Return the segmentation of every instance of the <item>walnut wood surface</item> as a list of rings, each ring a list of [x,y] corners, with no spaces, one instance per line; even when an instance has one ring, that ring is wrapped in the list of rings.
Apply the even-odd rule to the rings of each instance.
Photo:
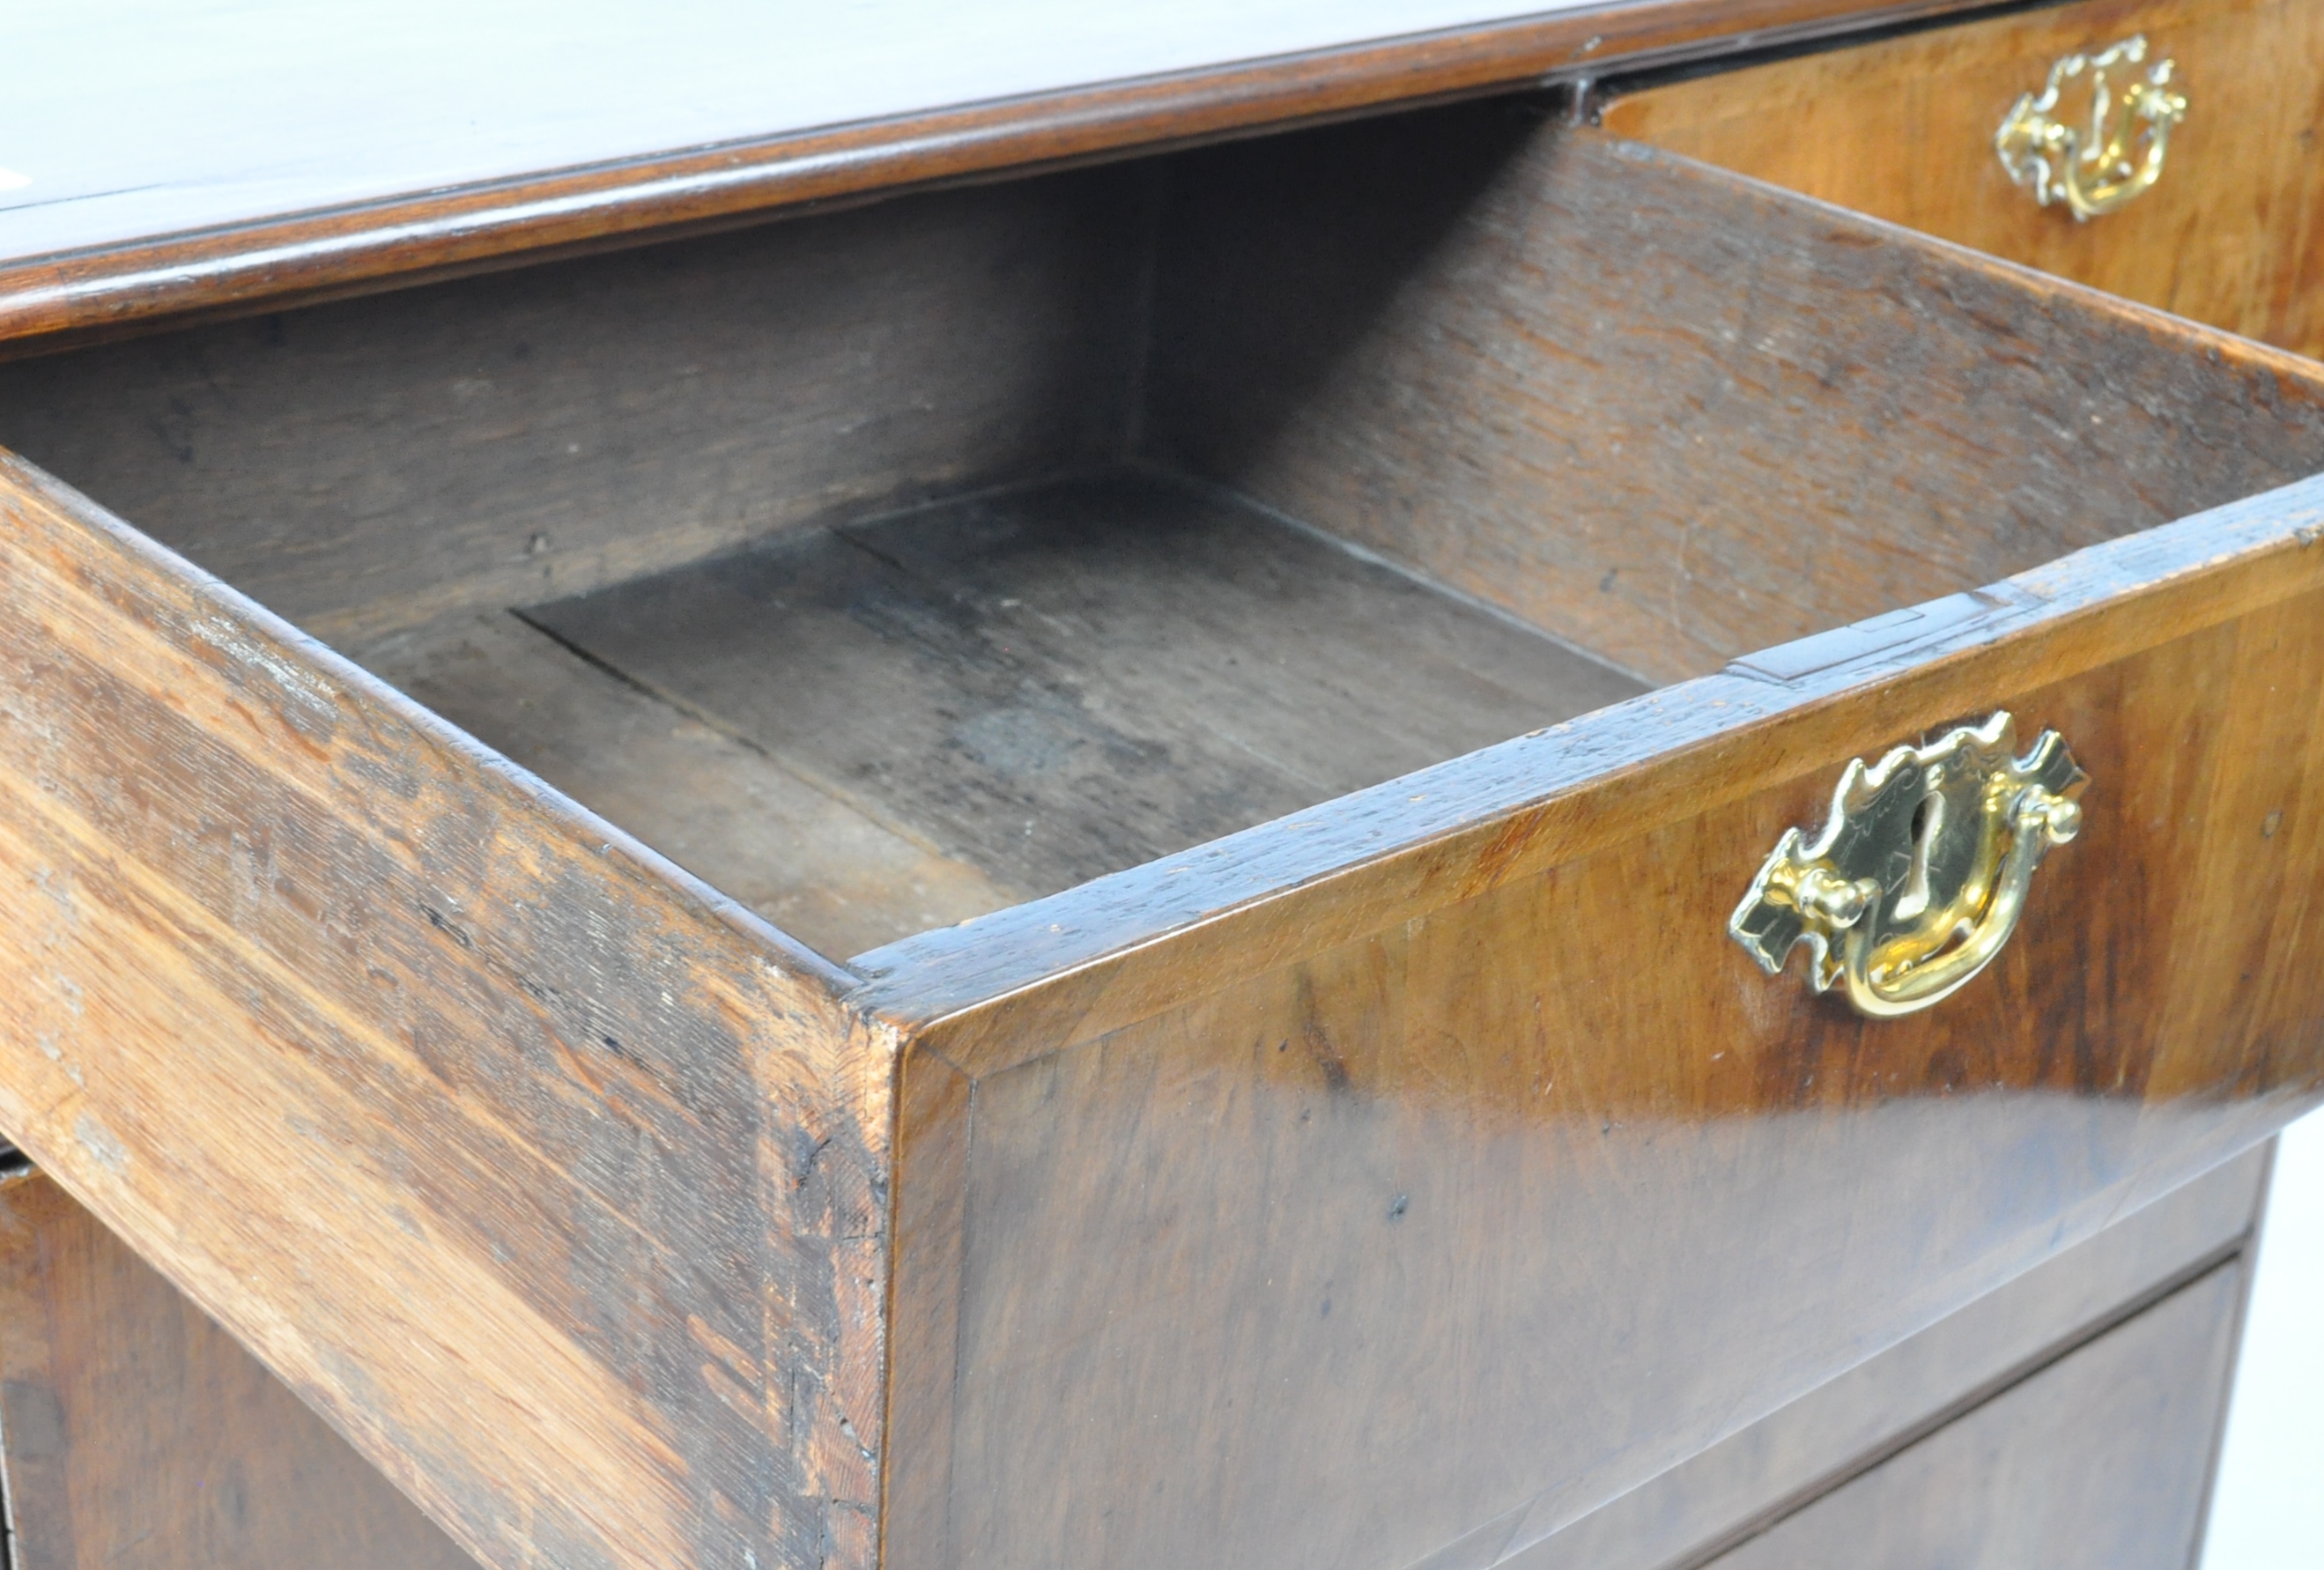
[[[1780,485],[1721,515],[1710,452],[1640,464],[1619,543],[1685,588],[1685,520],[1701,514],[1840,565],[1809,595],[1732,553],[1736,610],[1708,591],[1628,623],[1624,663],[1680,673],[1751,650],[1734,665],[1070,891],[828,965],[20,462],[0,496],[0,875],[23,917],[1,928],[0,1125],[490,1564],[945,1565],[1410,1565],[1522,1548],[2262,1139],[2324,1091],[2314,871],[2323,854],[2324,482],[2163,522],[2316,466],[2317,373],[2309,365],[1645,151],[1542,130],[1537,105],[1401,124],[1436,174],[1370,188],[1407,249],[1375,257],[1362,226],[1312,230],[1311,246],[1358,250],[1353,305],[1268,253],[1217,296],[1221,320],[1287,300],[1296,319],[1240,357],[1185,328],[1208,259],[1174,224],[1217,209],[1257,236],[1305,151],[1254,148],[1244,174],[1153,208],[1154,352],[1126,356],[1176,390],[1126,420],[1155,448],[1220,429],[1189,394],[1190,346],[1216,356],[1209,396],[1289,419],[1276,457],[1320,499],[1304,522],[1401,541],[1452,586],[1555,618],[1612,596],[1594,571],[1529,600],[1565,524],[1541,506],[1628,473],[1609,454],[1554,484],[1576,395],[1539,367],[1606,329],[1604,408],[1840,487],[1791,509]],[[1873,1028],[1755,970],[1724,937],[1726,913],[1781,827],[1814,820],[1844,761],[2002,704],[2064,730],[2097,780],[2084,837],[2042,872],[2027,929],[1991,973],[1933,1015]],[[1237,383],[1276,346],[1383,443],[1381,369],[1418,365],[1465,399],[1467,425],[1334,493],[1298,386]],[[1627,239],[1593,257],[1644,282],[1581,281],[1550,214],[1563,202]],[[1963,376],[1983,403],[1867,402],[1890,361]],[[230,486],[195,520],[233,547],[269,538]],[[435,307],[417,294],[350,338],[364,359]],[[426,556],[431,532],[390,505],[369,549]],[[1863,473],[1947,507],[1887,509]],[[1680,365],[1702,419],[1652,392]],[[1623,225],[1645,209],[1674,236],[1659,253]],[[1452,309],[1452,283],[1477,284],[1503,314]],[[1968,592],[2084,538],[2107,543]],[[1774,649],[1753,640],[1892,613]],[[1415,429],[1445,389],[1412,381]]]
[[[864,1563],[872,1532],[881,1373],[890,1040],[837,1003],[843,975],[305,639],[13,458],[0,471],[0,876],[15,915],[0,931],[12,1024],[0,1040],[0,1125],[79,1200],[226,1327],[480,1558],[503,1565]]]
[[[0,211],[0,338],[51,346],[165,315],[320,297],[684,225],[730,221],[770,209],[1193,139],[1601,69],[1608,61],[1700,54],[1962,7],[1963,0],[1625,0],[1494,20],[1490,7],[1393,0],[1375,5],[1145,6],[1090,25],[1086,9],[986,8],[964,33],[957,13],[850,7],[797,59],[773,60],[757,76],[706,63],[697,31],[669,17],[643,34],[568,8],[533,24],[460,10],[441,20],[472,44],[411,51],[411,35],[437,42],[422,21],[375,40],[319,6],[256,37],[230,26],[187,30],[182,12],[147,19],[157,103],[192,82],[208,88],[198,112],[155,126],[138,121],[120,33],[85,31],[67,11],[31,45],[51,60],[104,60],[103,89],[60,67],[48,124],[66,153],[91,144],[120,154],[57,186],[37,178]],[[574,82],[607,77],[609,61],[630,73],[573,112]]]
[[[2039,1565],[2062,1570],[2178,1570],[2194,1561],[2209,1479],[2208,1459],[2223,1415],[2243,1294],[2245,1266],[2227,1264],[2141,1316],[1714,1562],[1717,1570],[1943,1570],[1965,1565]]]
[[[1609,130],[2310,356],[2324,351],[2324,227],[2319,226],[2312,145],[2324,114],[2324,15],[2299,0],[2098,0],[1954,26],[1629,92],[1616,89],[1601,115]],[[2153,59],[2172,58],[2191,108],[2171,139],[2163,179],[2121,212],[2078,224],[2061,205],[2044,209],[2009,181],[1992,149],[1993,134],[2020,94],[2040,90],[2052,60],[2076,51],[2100,48],[2143,32]]]
[[[1506,1570],[1673,1570],[1699,1565],[1849,1482],[2235,1255],[2246,1261],[2266,1186],[2272,1146],[2227,1163],[1919,1334],[1505,1561]],[[2209,1458],[2198,1448],[2179,1453],[2190,1471],[2200,1476]],[[1981,1495],[1963,1492],[1954,1501],[1973,1514]]]
[[[473,1562],[239,1346],[45,1177],[29,1171],[0,1181],[0,1433],[5,1435],[14,1570],[211,1570],[225,1565],[245,1570],[460,1570]]]
[[[1409,1565],[1480,1535],[1518,1550],[2262,1136],[2324,1094],[2314,867],[2324,848],[2324,718],[2307,697],[2324,676],[2324,487],[2314,483],[2075,555],[1985,595],[1977,616],[1920,642],[1839,639],[1835,664],[1784,680],[1744,669],[1649,696],[1140,871],[859,958],[917,1043],[974,1078],[952,1386],[946,1503],[890,1504],[931,1536],[889,1541],[891,1565],[1186,1564],[1246,1552],[1277,1565]],[[1845,760],[1997,706],[2064,732],[2096,781],[2085,836],[2044,872],[2024,930],[1978,985],[1908,1020],[1868,1021],[1749,965],[1725,935],[1727,912],[1784,826],[1814,822]],[[976,1003],[946,1005],[952,956],[973,957]],[[890,1431],[925,1433],[935,1419],[899,1408]]]
[[[1476,894],[1771,786],[1951,716],[1966,715],[2061,670],[2089,670],[2324,585],[2324,480],[2312,480],[2074,554],[2004,582],[1757,653],[1713,677],[1692,680],[1072,891],[853,957],[864,1003],[918,1027],[942,1020],[959,1062],[973,1072],[1025,1062],[1060,1030],[1104,1031],[1166,1008],[1187,965],[1222,984],[1322,951],[1345,937],[1425,914],[1452,891]],[[991,999],[1024,1008],[1037,982],[1058,983],[1049,1019],[1026,1043],[974,1028]]]
[[[1655,682],[1703,674],[1755,649],[2007,576],[2094,541],[2182,516],[2324,467],[2324,370],[2226,337],[2190,339],[2168,319],[1798,200],[1685,161],[1530,118],[1517,106],[1484,104],[1195,155],[1175,171],[1157,279],[1146,449],[1493,604]]]
[[[1534,633],[1231,500],[1142,476],[1050,485],[816,534],[526,611],[527,619],[703,720],[1023,897],[1047,894],[1637,694],[1641,684]]]

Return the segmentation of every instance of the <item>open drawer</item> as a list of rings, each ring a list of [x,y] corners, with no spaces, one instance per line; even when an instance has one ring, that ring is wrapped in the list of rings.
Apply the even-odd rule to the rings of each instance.
[[[0,862],[15,912],[0,937],[17,1022],[0,1041],[0,1125],[489,1564],[1478,1566],[1507,1557],[2265,1138],[2324,1087],[2317,871],[2324,846],[2324,368],[1621,141],[1517,98],[867,205],[752,230],[134,339],[0,366]],[[1846,764],[2006,713],[2071,748],[2080,827],[2013,894],[2015,932],[1941,1002],[1883,1019],[1753,962],[1747,895],[1786,827],[1821,826]],[[1974,879],[1940,845],[1923,809],[1866,898],[1969,888],[1962,931],[1987,935],[2031,819],[1990,818]]]

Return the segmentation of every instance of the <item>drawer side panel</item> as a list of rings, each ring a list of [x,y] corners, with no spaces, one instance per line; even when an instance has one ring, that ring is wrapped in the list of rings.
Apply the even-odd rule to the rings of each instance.
[[[1146,439],[1152,453],[1468,592],[1656,683],[1698,677],[1758,649],[2028,570],[2068,552],[2284,485],[2324,467],[2324,373],[2307,362],[1652,150],[1489,103],[1202,154],[1179,171],[1158,264]]]
[[[0,1035],[0,1125],[94,1213],[222,1323],[473,1551],[493,1565],[815,1564],[868,1553],[879,1405],[889,1041],[834,1002],[836,973],[20,462],[0,467],[0,879],[13,908],[0,937],[11,1020]]]

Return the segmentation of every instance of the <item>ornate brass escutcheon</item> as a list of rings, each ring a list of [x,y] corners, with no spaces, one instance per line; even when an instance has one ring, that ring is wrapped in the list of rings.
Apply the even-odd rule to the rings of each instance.
[[[2147,41],[2139,34],[2093,54],[2070,54],[2052,64],[2043,92],[2021,96],[1997,129],[1993,144],[2013,183],[2029,187],[2043,207],[2062,199],[2078,221],[2115,211],[2152,188],[2163,171],[2170,132],[2186,115],[2188,99],[2171,85],[2175,63],[2166,59],[2141,76],[2136,69],[2147,56]],[[2089,78],[2088,122],[2058,114],[2063,89],[2087,74]]]
[[[2074,837],[2081,822],[2077,796],[2087,780],[2056,732],[2045,731],[2018,757],[2013,717],[2005,710],[1978,726],[1956,728],[1927,746],[1899,746],[1871,766],[1854,759],[1838,783],[1829,820],[1812,844],[1796,827],[1786,830],[1730,919],[1728,929],[1769,974],[1779,974],[1794,947],[1812,949],[1811,984],[1820,993],[1842,982],[1850,1002],[1867,1016],[1893,1017],[1927,1008],[1960,988],[1996,957],[2020,919],[2034,870],[2048,850]]]

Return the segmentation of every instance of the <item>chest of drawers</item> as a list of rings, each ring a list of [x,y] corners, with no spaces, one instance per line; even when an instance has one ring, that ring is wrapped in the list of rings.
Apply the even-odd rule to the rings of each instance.
[[[1774,74],[2072,14],[1967,22],[1692,78],[1650,73],[1900,17],[1795,5],[1607,7],[867,119],[857,125],[248,214],[73,242],[0,270],[0,1130],[484,1563],[512,1565],[1428,1566],[1777,1557],[2063,1444],[2157,1436],[2107,1464],[2183,1540],[2199,1511],[2266,1140],[2322,1085],[2324,370],[2279,306],[2163,304],[2283,339],[2280,347],[2143,305],[2093,242],[2009,220],[2041,272],[1781,188],[1819,180],[1721,129]],[[1978,1553],[2080,1538],[2083,1515],[1997,1504]]]

